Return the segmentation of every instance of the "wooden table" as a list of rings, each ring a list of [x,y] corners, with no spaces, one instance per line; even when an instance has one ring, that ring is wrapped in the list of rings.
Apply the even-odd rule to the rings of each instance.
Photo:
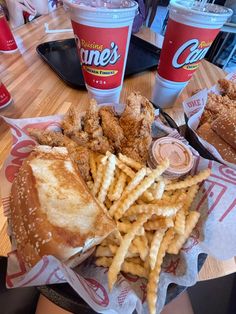
[[[66,112],[71,105],[75,105],[80,106],[82,111],[88,104],[88,97],[87,92],[73,89],[64,84],[50,68],[40,59],[35,50],[36,46],[40,43],[60,39],[70,38],[74,35],[71,33],[45,34],[44,27],[44,23],[49,23],[50,29],[57,28],[71,28],[70,21],[61,7],[55,11],[15,30],[14,33],[19,49],[18,53],[0,55],[0,77],[11,93],[15,103],[1,110],[0,114],[13,118],[34,117]],[[224,71],[203,60],[198,70],[187,87],[177,101],[173,108],[166,110],[175,120],[179,126],[184,124],[183,112],[181,102],[184,99],[194,90],[212,86],[220,78],[224,76]],[[131,91],[138,90],[146,97],[150,99],[153,87],[155,75],[155,71],[148,71],[125,79],[121,97],[122,103]],[[208,257],[199,275],[200,280],[204,280],[219,277],[236,271],[236,263],[234,258],[224,262],[219,262],[212,258]],[[7,156],[11,146],[11,136],[6,124],[0,121],[0,167]],[[0,255],[6,255],[10,248],[10,244],[7,234],[6,218],[4,217],[0,207]],[[145,27],[137,35],[155,44],[155,34]]]

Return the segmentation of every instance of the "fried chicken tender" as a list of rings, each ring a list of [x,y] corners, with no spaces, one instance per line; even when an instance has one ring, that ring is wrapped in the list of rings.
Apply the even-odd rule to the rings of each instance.
[[[113,108],[114,107],[108,106],[104,106],[99,110],[99,114],[101,118],[102,127],[104,135],[108,138],[108,140],[115,149],[118,150],[120,149],[121,143],[123,141],[124,137],[123,129],[121,127],[119,122],[119,118],[117,117]]]
[[[233,82],[225,79],[220,79],[218,82],[223,93],[227,95],[231,100],[236,100],[236,83]],[[235,105],[236,107],[236,104]]]
[[[154,110],[152,105],[147,98],[143,97],[139,92],[133,92],[128,96],[126,108],[122,114],[119,121],[124,133],[125,138],[122,142],[121,148],[121,152],[134,159],[145,164],[147,160],[148,154],[148,150],[152,140],[151,135],[151,126],[154,120]]]
[[[79,113],[79,109],[75,107],[71,107],[65,116],[62,123],[62,127],[65,135],[66,135],[75,142],[79,145],[86,147],[92,150],[92,151],[104,154],[108,151],[113,152],[113,146],[109,142],[107,138],[103,134],[103,130],[100,124],[99,108],[96,102],[93,98],[90,102],[89,109],[83,114]]]
[[[55,132],[47,130],[32,129],[28,129],[29,134],[36,139],[37,142],[42,145],[57,146],[63,146],[67,148],[69,153],[69,155],[72,160],[72,161],[76,163],[80,172],[82,176],[85,181],[89,181],[91,179],[90,175],[89,158],[89,153],[90,153],[88,148],[83,146],[77,145],[78,144],[60,132]]]
[[[147,120],[143,119],[140,121],[139,130],[139,136],[134,137],[133,139],[129,138],[129,140],[124,141],[121,151],[124,154],[145,165],[148,157],[148,153],[149,145],[150,147],[152,141],[151,134],[151,126],[150,124]]]
[[[109,143],[108,139],[104,136],[101,136],[90,140],[88,144],[88,148],[95,152],[102,154],[106,154],[107,150],[108,151],[112,153],[114,152],[114,150],[113,146]]]
[[[62,127],[64,131],[64,135],[65,134],[68,136],[72,135],[75,131],[81,131],[82,129],[82,120],[83,116],[80,111],[78,107],[77,109],[77,106],[71,106],[68,111],[65,115],[63,120],[62,123]]]
[[[28,131],[29,135],[33,137],[40,145],[47,145],[52,147],[56,146],[57,147],[62,146],[66,146],[66,142],[65,137],[61,132],[56,132],[47,130],[43,130],[30,128],[26,131]]]
[[[88,141],[89,141],[89,137],[87,133],[82,130],[82,125],[84,116],[83,115],[80,111],[78,107],[74,106],[71,106],[68,111],[65,115],[63,120],[62,123],[62,128],[65,135],[72,139],[79,145],[85,146]]]
[[[102,136],[103,136],[103,132],[102,128],[100,124],[100,118],[99,116],[97,103],[93,98],[90,102],[90,106],[88,110],[86,112],[84,119],[84,131],[89,134],[90,137],[95,138]]]
[[[125,109],[121,116],[120,120],[120,124],[124,132],[124,134],[126,138],[130,138],[135,137],[139,135],[140,123],[141,119],[143,118],[149,122],[151,125],[154,120],[154,112],[152,104],[148,101],[148,99],[143,96],[138,92],[133,92],[128,96],[127,100],[127,104]]]
[[[68,141],[66,145],[67,148],[71,159],[78,167],[79,170],[83,178],[86,182],[91,180],[90,169],[89,160],[91,151],[86,147],[78,145],[74,142],[72,141]]]

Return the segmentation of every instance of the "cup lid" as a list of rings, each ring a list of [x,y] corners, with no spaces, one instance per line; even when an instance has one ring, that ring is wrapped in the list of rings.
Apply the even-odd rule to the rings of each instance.
[[[181,142],[181,141],[171,137],[165,137],[159,139],[155,141],[152,147],[152,154],[154,158],[157,162],[159,164],[163,159],[168,158],[170,162],[170,166],[167,170],[176,174],[184,174],[191,170],[193,166],[193,156],[189,148]]]

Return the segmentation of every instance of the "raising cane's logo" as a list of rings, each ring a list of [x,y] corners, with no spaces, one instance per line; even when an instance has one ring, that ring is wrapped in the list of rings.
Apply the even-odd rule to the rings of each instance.
[[[86,84],[92,87],[102,89],[109,89],[119,87],[122,80],[124,69],[124,63],[126,58],[127,52],[126,48],[128,36],[128,27],[114,28],[101,28],[84,25],[72,21],[72,25],[74,30],[77,46],[77,48],[84,77]]]
[[[172,63],[173,67],[177,69],[182,67],[187,70],[193,70],[197,68],[198,66],[198,62],[203,59],[206,55],[209,49],[212,42],[208,43],[208,46],[205,47],[204,42],[200,42],[200,44],[198,39],[192,39],[180,46],[180,47],[176,52],[173,58]],[[181,56],[185,51],[189,51],[188,55],[183,62],[179,61],[181,60]]]
[[[108,48],[104,48],[103,50],[103,45],[90,44],[90,45],[84,40],[82,38],[81,42],[79,38],[77,40],[77,45],[80,52],[80,60],[82,64],[88,65],[103,66],[103,67],[108,65],[109,64],[115,64],[121,56],[118,53],[118,45],[114,43],[116,42],[111,42],[110,47]],[[90,50],[83,48],[87,46],[94,47],[98,47],[97,51],[94,49]]]
[[[80,61],[85,70],[89,73],[104,77],[114,75],[119,71],[115,70],[98,69],[97,67],[105,67],[109,65],[113,65],[116,64],[120,57],[118,50],[118,46],[115,42],[111,42],[109,48],[105,48],[101,45],[93,43],[87,43],[85,39],[80,40],[77,36],[77,46],[79,51],[80,57]],[[93,47],[96,49],[86,49],[86,47]]]
[[[219,31],[219,29],[213,29],[193,27],[193,26],[182,24],[175,21],[170,18],[168,24],[164,42],[160,58],[160,61],[158,69],[158,74],[165,79],[176,82],[187,82],[191,78],[199,63],[206,55],[214,39]]]

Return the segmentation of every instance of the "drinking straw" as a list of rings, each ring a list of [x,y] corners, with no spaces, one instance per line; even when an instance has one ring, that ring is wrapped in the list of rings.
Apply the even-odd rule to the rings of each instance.
[[[44,25],[45,29],[45,33],[60,33],[67,32],[71,32],[74,30],[70,29],[58,29],[50,30],[49,27],[48,23],[45,23]]]

